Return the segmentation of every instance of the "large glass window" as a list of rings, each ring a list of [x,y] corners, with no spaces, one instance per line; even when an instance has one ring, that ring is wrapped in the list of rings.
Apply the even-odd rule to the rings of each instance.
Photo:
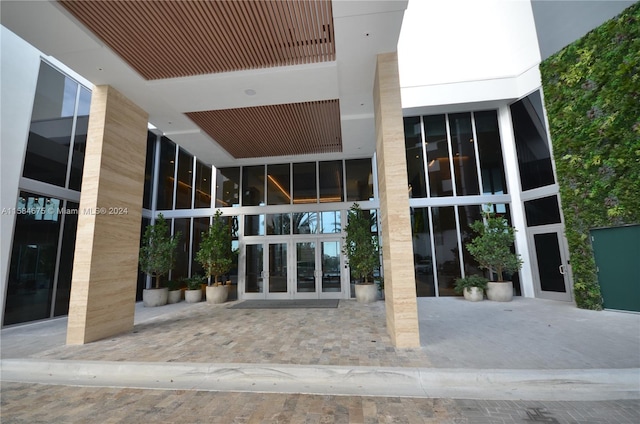
[[[73,190],[80,190],[81,184],[84,161],[86,146],[91,97],[91,92],[84,87],[80,87],[79,99],[77,111],[76,125],[74,132],[74,139],[69,184],[69,188]]]
[[[251,206],[264,205],[265,169],[264,165],[258,166],[248,166],[242,168],[242,206]]]
[[[178,166],[178,180],[176,192],[176,209],[190,209],[192,204],[192,192],[193,170],[193,156],[192,156],[182,149],[179,149]]]
[[[58,276],[56,286],[56,295],[54,309],[54,316],[68,315],[71,286],[75,246],[79,204],[67,201],[65,206],[65,210],[70,211],[64,217],[62,244],[60,252]]]
[[[154,157],[155,147],[157,136],[148,130],[146,151],[145,172],[145,177],[143,197],[143,208],[150,209],[152,208],[152,198],[153,176]]]
[[[290,178],[290,164],[278,164],[276,165],[267,165],[267,204],[272,205],[289,204],[291,203]]]
[[[317,187],[316,166],[316,162],[307,162],[303,163],[293,163],[293,202],[296,204],[313,203],[317,203]]]
[[[265,235],[265,215],[245,215],[244,220],[244,235],[247,236]]]
[[[224,207],[239,206],[240,200],[239,196],[240,180],[240,169],[238,166],[233,168],[222,168],[217,170],[216,185],[216,196],[215,207]]]
[[[451,145],[456,185],[456,195],[476,195],[480,193],[479,187],[473,134],[470,113],[449,114],[449,125],[451,137]]]
[[[483,219],[480,205],[467,205],[465,206],[459,206],[458,208],[460,227],[460,235],[462,243],[462,253],[465,275],[465,276],[476,275],[483,275],[483,270],[480,269],[478,263],[471,255],[467,249],[467,245],[472,241],[476,234],[471,228],[471,224],[477,220]]]
[[[175,263],[171,273],[171,280],[177,280],[183,277],[188,277],[189,273],[189,252],[191,243],[190,242],[190,232],[191,218],[181,218],[177,219],[174,219],[174,235],[179,233],[178,242],[178,246],[176,253]]]
[[[340,215],[340,211],[325,211],[321,213],[321,232],[326,234],[327,233],[341,233]]]
[[[65,187],[69,160],[69,151],[73,132],[74,116],[76,112],[76,100],[78,96],[78,83],[42,61],[37,83],[26,154],[23,172],[24,177],[41,181],[55,185]],[[82,128],[87,122],[86,115],[91,94],[86,89],[82,94],[82,111],[85,115],[81,118],[78,140],[82,145],[83,135],[86,140],[86,127]],[[80,145],[75,161],[74,184],[74,189],[79,188],[83,158],[84,146]]]
[[[211,174],[212,176],[211,166],[205,164],[199,161],[196,161],[195,199],[194,208],[207,208],[211,207]]]
[[[194,218],[193,221],[192,262],[192,268],[191,275],[199,274],[200,275],[204,275],[204,271],[202,266],[195,258],[198,251],[200,247],[200,243],[202,239],[202,233],[206,233],[208,231],[210,220],[208,217],[202,217],[200,218]]]
[[[430,191],[431,197],[453,196],[453,188],[449,158],[449,152],[445,119],[445,115],[424,116],[425,138],[427,157],[427,166]],[[413,197],[416,197],[415,192]]]
[[[342,161],[319,162],[319,182],[320,202],[339,202],[343,201],[343,178]]]
[[[527,226],[531,227],[535,226],[560,223],[561,221],[561,217],[558,203],[557,196],[553,195],[553,196],[546,197],[528,201],[524,203],[527,222]]]
[[[266,235],[289,235],[291,230],[291,219],[290,214],[286,213],[284,214],[270,214],[266,215]]]
[[[51,309],[54,290],[54,280],[61,222],[58,208],[62,206],[62,200],[25,192],[21,192],[16,207],[16,221],[7,288],[4,321],[5,325],[47,318],[51,317]],[[65,260],[72,260],[72,256],[65,255]]]
[[[318,231],[318,212],[303,212],[301,213],[292,213],[292,225],[294,234],[316,234]]]
[[[409,197],[427,197],[427,191],[425,178],[424,165],[423,148],[422,133],[420,117],[408,117],[404,119],[405,144],[407,168],[408,180],[410,186]]]
[[[355,159],[345,161],[346,182],[347,194],[347,201],[354,201],[369,200],[373,198],[373,177],[371,159]]]
[[[418,297],[435,296],[435,291],[433,261],[433,256],[431,248],[431,239],[429,223],[428,208],[417,208],[413,210],[412,219],[412,233],[416,286],[416,292]]]
[[[523,99],[511,105],[511,111],[520,176],[523,191],[554,184],[554,180],[550,151],[548,142],[540,93],[536,91]]]
[[[439,295],[442,296],[455,296],[454,290],[455,280],[461,276],[458,247],[458,233],[456,223],[454,207],[432,207],[433,219],[436,265]]]
[[[161,137],[160,154],[159,174],[157,192],[157,204],[156,206],[158,210],[164,210],[173,209],[173,199],[175,172],[176,145],[172,141],[165,137]]]
[[[474,113],[474,117],[476,128],[476,135],[478,146],[482,182],[483,194],[503,194],[507,192],[502,151],[496,111],[483,111]]]

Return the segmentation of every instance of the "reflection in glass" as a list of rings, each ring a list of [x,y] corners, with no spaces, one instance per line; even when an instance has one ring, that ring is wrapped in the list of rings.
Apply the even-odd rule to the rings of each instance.
[[[340,274],[341,276],[340,257],[340,243],[336,241],[325,242],[327,241],[321,243],[322,249],[322,292],[341,292],[341,281]]]
[[[287,293],[287,243],[278,243],[276,244],[269,244],[269,293]]]
[[[181,233],[178,238],[178,246],[176,250],[175,264],[171,272],[171,280],[177,280],[184,277],[188,277],[189,269],[190,231],[190,226],[191,218],[176,218],[174,221],[174,230],[173,234]]]
[[[290,214],[286,213],[284,214],[270,214],[266,215],[266,225],[267,235],[286,235],[290,234],[291,229]]]
[[[318,212],[303,212],[301,213],[292,213],[292,225],[294,234],[316,234],[318,231]]]
[[[54,274],[57,257],[57,251],[61,221],[56,213],[47,213],[46,204],[61,204],[60,200],[41,196],[21,191],[17,206],[18,210],[25,208],[24,213],[16,214],[16,220],[6,296],[6,304],[4,314],[4,325],[41,319],[50,318],[54,283]]]
[[[296,259],[297,279],[296,292],[301,293],[305,292],[307,293],[316,291],[315,274],[315,252],[316,246],[314,242],[300,242],[296,244]]]
[[[424,116],[425,137],[427,156],[427,166],[429,178],[430,195],[433,197],[448,196],[453,196],[453,189],[449,158],[449,152],[446,129],[445,119],[445,115]]]
[[[157,204],[156,206],[158,210],[168,210],[173,209],[173,195],[175,172],[175,165],[176,145],[170,140],[164,136],[161,138],[160,151],[160,157],[159,172],[157,192]]]
[[[91,96],[91,92],[84,87],[80,87],[79,101],[75,131],[69,183],[69,188],[75,190],[80,190],[81,185],[86,145]]]
[[[347,201],[352,201],[369,200],[373,198],[373,177],[371,161],[370,159],[345,160],[345,162],[347,197]]]
[[[560,223],[561,219],[557,196],[556,195],[528,201],[524,203],[527,222],[527,226],[531,227],[536,226],[550,224]]]
[[[340,211],[325,211],[321,213],[321,233],[327,234],[328,233],[341,233],[340,215]]]
[[[317,187],[316,164],[315,162],[308,162],[304,163],[293,163],[293,204],[313,203],[317,203]]]
[[[507,192],[501,143],[497,117],[497,111],[491,111],[475,112],[474,117],[475,121],[481,172],[483,194],[503,194]]]
[[[343,201],[343,180],[342,161],[331,161],[327,162],[319,162],[319,182],[320,202],[339,202]]]
[[[176,209],[187,209],[191,208],[192,202],[193,163],[193,157],[184,150],[180,148],[179,150],[178,167],[178,181],[176,193]]]
[[[466,206],[458,206],[461,239],[462,241],[462,251],[465,275],[465,276],[476,275],[484,275],[483,270],[479,268],[479,265],[467,249],[467,245],[472,241],[476,234],[471,228],[471,224],[477,220],[482,219],[481,209],[481,205],[470,205]]]
[[[438,284],[439,296],[455,296],[454,288],[455,280],[461,277],[458,246],[457,232],[454,207],[432,207],[435,248],[435,253]]]
[[[270,205],[291,204],[290,184],[290,164],[278,164],[276,165],[267,165],[267,196],[268,204]]]
[[[62,245],[60,253],[58,274],[56,286],[56,295],[54,309],[54,316],[68,315],[73,265],[73,261],[75,249],[76,234],[78,217],[77,213],[66,213],[64,219],[64,223],[62,241]],[[66,210],[77,211],[79,207],[78,203],[66,201]]]
[[[431,249],[431,242],[428,212],[428,208],[414,208],[412,216],[412,233],[416,286],[416,292],[419,297],[435,296],[434,274],[433,263],[433,255]]]
[[[411,188],[409,194],[413,198],[427,197],[427,192],[424,168],[422,132],[420,120],[420,117],[408,117],[404,119],[405,144],[408,181]]]
[[[240,167],[236,167],[232,168],[225,168],[217,169],[216,186],[216,198],[215,207],[222,207],[239,206],[240,171]]]
[[[23,172],[23,176],[29,178],[63,187],[65,186],[71,139],[76,98],[78,84],[47,64],[42,61],[38,77]],[[79,155],[77,164],[81,161]],[[86,122],[84,117],[81,124]],[[84,133],[86,138],[86,129]]]
[[[194,208],[207,208],[211,207],[211,174],[212,176],[211,166],[205,164],[199,161],[196,161],[195,199]]]
[[[261,235],[265,235],[265,215],[245,215],[244,228],[244,235],[247,236]]]
[[[152,197],[153,175],[154,155],[157,136],[149,130],[147,136],[147,140],[145,162],[145,176],[143,198],[143,208],[151,209]]]
[[[264,205],[265,168],[263,164],[258,166],[247,166],[242,168],[242,206],[251,206]]]
[[[196,254],[200,247],[200,243],[202,239],[202,233],[207,233],[210,223],[210,219],[207,217],[203,217],[199,218],[193,218],[193,231],[192,254],[192,265],[191,274],[192,276],[196,274],[204,275],[204,270],[202,266],[195,258]]]
[[[146,289],[147,274],[143,272],[138,263],[138,275],[136,293],[136,301],[143,301],[143,290]],[[144,234],[146,227],[151,224],[151,219],[143,217],[141,221],[140,235]],[[140,237],[140,242],[139,247],[142,247],[144,241],[143,237]]]
[[[477,172],[473,133],[471,123],[471,117],[470,113],[448,114],[451,139],[451,144],[455,176],[456,184],[456,195],[476,195],[480,193]]]
[[[263,263],[263,244],[254,245],[250,244],[246,246],[246,259],[245,264],[246,268],[245,279],[245,293],[263,293],[263,276],[264,272]]]
[[[523,191],[554,184],[555,180],[553,174],[550,151],[546,133],[546,129],[540,93],[536,91],[523,99],[511,105],[511,111],[520,175]]]

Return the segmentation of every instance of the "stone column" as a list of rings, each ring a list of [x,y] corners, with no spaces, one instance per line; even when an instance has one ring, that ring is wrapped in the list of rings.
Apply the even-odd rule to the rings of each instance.
[[[110,86],[96,86],[92,94],[78,221],[67,331],[67,344],[83,344],[128,331],[133,328],[138,264],[138,257],[146,149],[148,114]]]
[[[395,346],[401,348],[420,347],[417,308],[411,226],[410,217],[407,171],[404,143],[404,133],[397,56],[397,52],[378,55],[374,89],[374,104],[375,108],[377,165],[382,235],[387,329]]]

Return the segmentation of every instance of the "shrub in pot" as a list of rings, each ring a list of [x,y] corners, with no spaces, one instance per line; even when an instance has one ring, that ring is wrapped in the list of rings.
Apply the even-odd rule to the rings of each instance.
[[[167,281],[168,295],[168,299],[167,303],[172,304],[180,302],[182,294],[181,288],[179,282],[174,280]]]
[[[191,277],[183,280],[186,284],[185,295],[185,301],[188,303],[199,303],[202,299],[202,285],[204,281],[204,277],[196,274]]]
[[[143,235],[143,243],[140,249],[139,256],[139,263],[142,271],[153,278],[155,278],[155,288],[148,288],[143,291],[143,300],[144,306],[160,306],[167,303],[168,291],[166,287],[161,288],[161,277],[169,272],[173,266],[175,258],[175,251],[177,247],[180,234],[178,231],[174,236],[171,236],[167,223],[162,214],[159,214],[154,224],[147,226]]]
[[[515,229],[509,225],[506,219],[489,211],[484,211],[484,219],[476,221],[470,226],[477,234],[467,246],[468,251],[476,260],[481,268],[488,270],[492,278],[495,272],[498,281],[491,281],[487,283],[487,296],[489,300],[504,301],[511,301],[513,296],[513,283],[509,281],[504,281],[503,272],[514,273],[522,267],[522,261],[519,254],[514,253],[510,250],[515,240]]]
[[[222,303],[227,301],[229,286],[219,281],[220,276],[227,274],[231,269],[233,262],[233,256],[231,232],[220,210],[217,210],[213,218],[213,222],[207,231],[202,233],[199,249],[196,254],[196,259],[202,266],[209,281],[206,290],[206,299],[208,303]]]
[[[373,216],[365,214],[356,202],[350,209],[348,216],[348,222],[344,229],[346,234],[343,247],[343,252],[351,269],[351,273],[358,278],[358,282],[355,287],[357,301],[365,303],[369,303],[375,301],[377,297],[378,286],[373,282],[373,272],[380,267],[378,237],[371,232]]]
[[[454,289],[457,294],[462,294],[466,300],[473,301],[479,301],[483,300],[484,292],[486,289],[488,280],[483,277],[475,275],[471,275],[463,278],[456,279]]]

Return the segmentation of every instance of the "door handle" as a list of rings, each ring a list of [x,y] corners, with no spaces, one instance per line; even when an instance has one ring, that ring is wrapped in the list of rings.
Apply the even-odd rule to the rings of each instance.
[[[559,270],[560,274],[565,275],[565,269],[563,264],[562,264],[559,266]]]

